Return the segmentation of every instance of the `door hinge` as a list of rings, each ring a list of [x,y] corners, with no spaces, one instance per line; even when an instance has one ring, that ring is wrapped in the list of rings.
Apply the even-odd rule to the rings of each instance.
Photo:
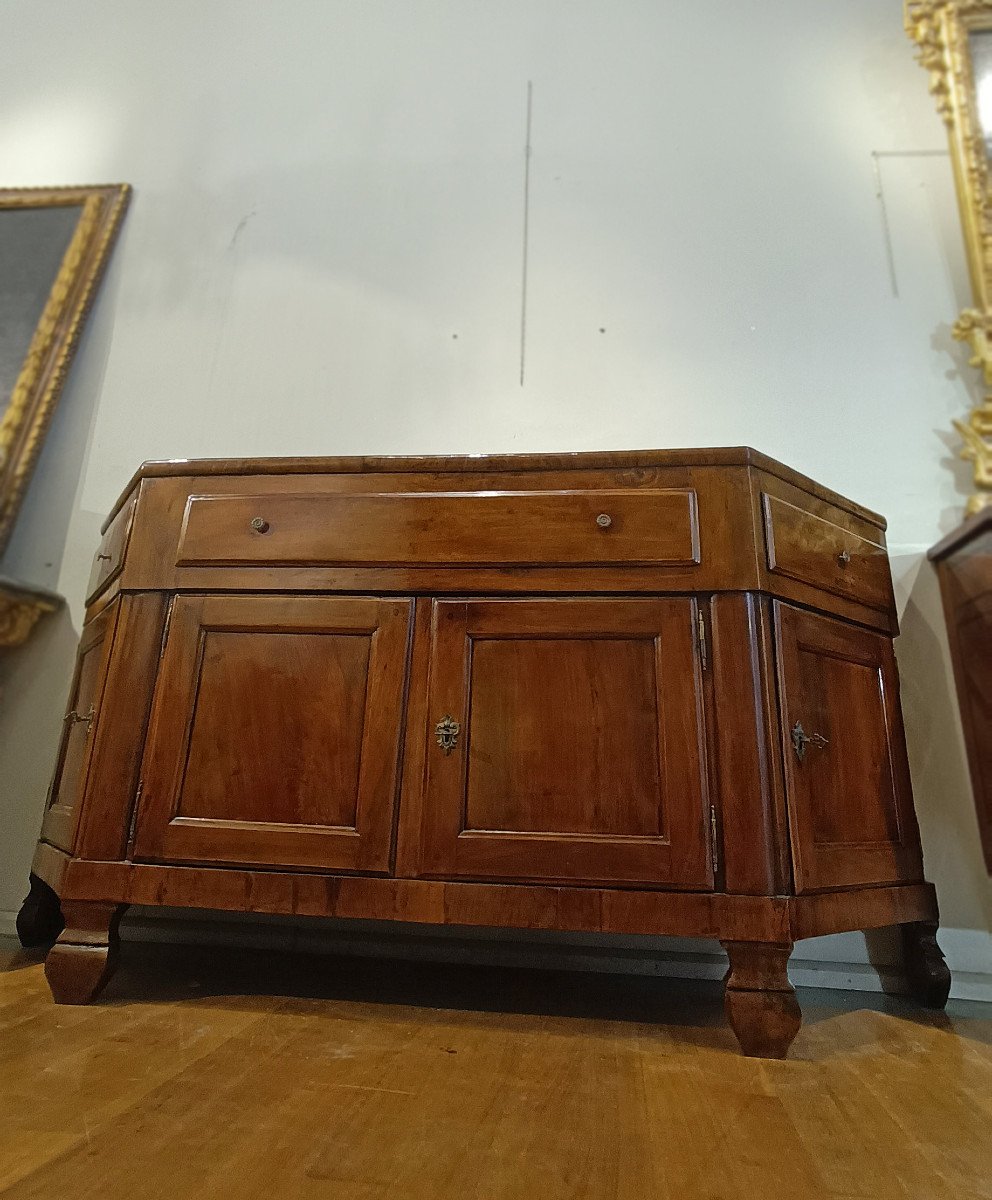
[[[702,669],[705,670],[708,668],[708,652],[707,635],[705,617],[702,608],[698,608],[696,617],[697,633],[697,641]]]
[[[172,618],[176,597],[174,596],[170,599],[165,620],[160,648],[160,653],[159,658],[161,659],[164,655]]]
[[[127,852],[130,856],[134,842],[136,826],[140,804],[144,787],[144,781],[140,778],[136,791],[132,808],[127,846]]]
[[[712,870],[714,875],[718,874],[719,868],[718,818],[715,806],[711,805],[710,810],[711,861]]]

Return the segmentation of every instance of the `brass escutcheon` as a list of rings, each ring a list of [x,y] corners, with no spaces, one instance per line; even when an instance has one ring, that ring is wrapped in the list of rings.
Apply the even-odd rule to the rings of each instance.
[[[438,744],[447,756],[455,748],[460,732],[460,724],[449,715],[445,715],[438,723],[435,728],[435,733]]]
[[[825,748],[829,743],[828,739],[819,733],[806,734],[801,723],[797,721],[791,731],[790,735],[797,757],[801,763],[804,759],[807,746],[812,744],[819,748]]]

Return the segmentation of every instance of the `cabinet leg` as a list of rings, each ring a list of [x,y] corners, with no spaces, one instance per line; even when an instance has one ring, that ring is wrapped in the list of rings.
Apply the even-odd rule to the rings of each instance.
[[[936,939],[938,925],[934,922],[918,922],[901,926],[905,966],[912,994],[924,1006],[935,1009],[943,1009],[947,1002],[952,978]]]
[[[87,1004],[95,998],[110,978],[116,965],[119,941],[118,925],[126,906],[110,904],[83,902],[66,902],[63,906],[66,926],[46,959],[45,972],[53,997],[58,1004]]]
[[[787,965],[793,944],[778,944],[724,941],[723,945],[729,956],[730,964],[725,980],[725,1012],[743,1052],[746,1056],[784,1059],[801,1025],[801,1011],[787,972]]]
[[[58,896],[52,888],[36,874],[30,873],[30,888],[28,896],[24,899],[16,919],[16,929],[21,945],[25,948],[33,948],[52,944],[64,927],[64,921]]]

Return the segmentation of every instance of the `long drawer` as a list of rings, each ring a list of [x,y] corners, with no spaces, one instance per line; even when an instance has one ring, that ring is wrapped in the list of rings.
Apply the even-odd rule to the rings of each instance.
[[[194,495],[188,499],[179,542],[177,565],[288,566],[372,564],[397,565],[515,565],[538,564],[591,565],[614,563],[689,566],[701,562],[696,496],[692,489],[480,492]]]

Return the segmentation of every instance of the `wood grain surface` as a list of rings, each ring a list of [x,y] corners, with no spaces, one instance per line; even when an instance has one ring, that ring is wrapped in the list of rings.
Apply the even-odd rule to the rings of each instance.
[[[135,857],[274,866],[309,865],[384,872],[389,868],[406,670],[406,654],[412,606],[409,601],[323,597],[181,597],[175,599],[156,689],[142,771],[144,785],[134,840]]]
[[[6,1200],[130,1200],[138,1192],[146,1200],[645,1200],[987,1200],[992,1171],[992,1029],[987,1006],[961,1005],[944,1017],[883,996],[802,993],[806,1020],[785,1063],[739,1057],[715,987],[606,976],[129,944],[101,1005],[72,1009],[51,1005],[37,958],[10,954],[0,978],[3,1072],[0,1087],[0,1192]]]

